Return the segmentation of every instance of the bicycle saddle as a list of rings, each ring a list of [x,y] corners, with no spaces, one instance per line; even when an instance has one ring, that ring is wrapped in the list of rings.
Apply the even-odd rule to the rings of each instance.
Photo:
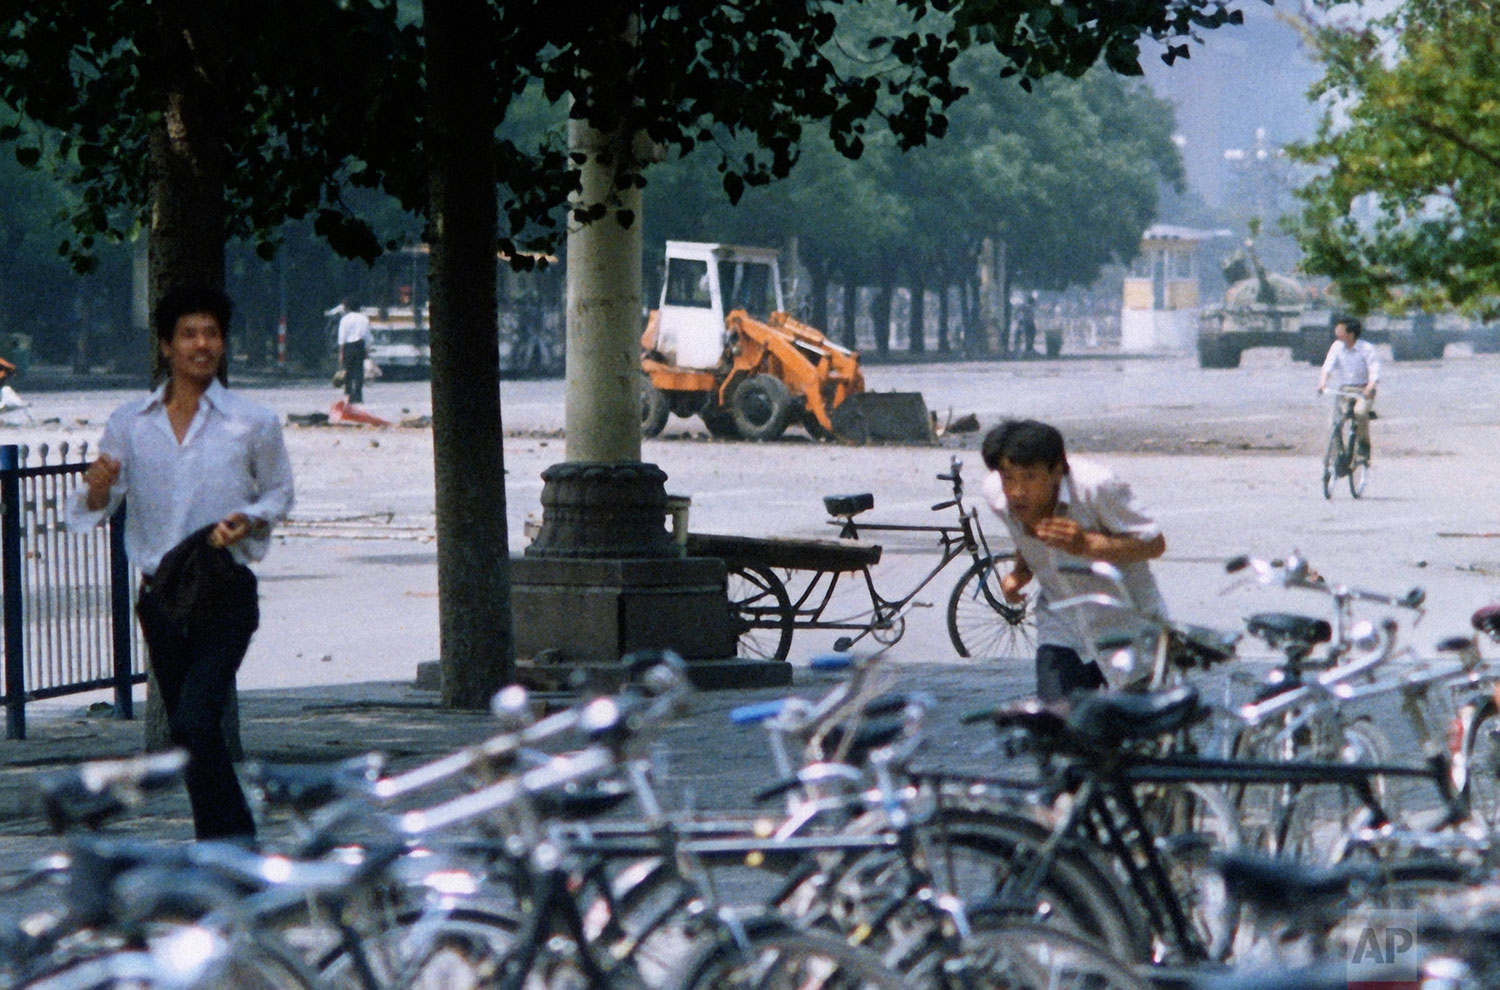
[[[848,495],[830,495],[822,497],[825,508],[829,515],[837,517],[850,517],[873,508],[874,502],[872,493],[861,493]]]
[[[246,776],[268,805],[306,813],[328,804],[341,797],[370,790],[383,767],[384,757],[377,754],[367,755],[329,764],[253,764],[245,769]]]
[[[622,783],[610,781],[591,784],[574,784],[560,790],[540,792],[532,796],[536,806],[544,817],[575,821],[585,820],[603,815],[632,797],[632,791]]]
[[[1332,632],[1330,624],[1325,620],[1290,613],[1266,612],[1252,615],[1246,622],[1248,632],[1274,646],[1292,643],[1310,647],[1315,644],[1329,642]]]
[[[1380,867],[1369,864],[1345,864],[1333,867],[1321,867],[1283,858],[1273,859],[1258,855],[1227,853],[1215,857],[1215,867],[1223,879],[1226,892],[1238,901],[1249,904],[1256,909],[1283,918],[1336,911],[1352,896],[1357,897],[1361,891],[1378,886],[1381,880]]]
[[[870,719],[861,723],[848,741],[848,747],[842,758],[844,762],[854,766],[860,766],[867,762],[871,751],[893,743],[906,732],[906,724],[904,718],[887,715]],[[846,724],[838,724],[829,728],[822,738],[821,756],[825,759],[832,759],[844,744],[847,731]]]
[[[1200,704],[1198,692],[1193,686],[1184,686],[1170,690],[1150,693],[1106,692],[1086,695],[1076,700],[1066,720],[1066,727],[1073,734],[1095,746],[1112,746],[1127,741],[1151,738],[1189,726],[1207,715],[1208,710]]]
[[[1471,620],[1473,627],[1489,636],[1493,639],[1500,640],[1500,602],[1494,602],[1481,607],[1473,613]]]
[[[1223,631],[1207,627],[1185,624],[1175,624],[1169,628],[1169,654],[1174,664],[1181,668],[1199,667],[1206,669],[1215,664],[1233,659],[1240,634],[1236,631]]]

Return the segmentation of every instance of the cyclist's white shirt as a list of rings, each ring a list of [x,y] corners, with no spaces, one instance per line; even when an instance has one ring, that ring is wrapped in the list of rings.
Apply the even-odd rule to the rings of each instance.
[[[1049,604],[1078,595],[1115,592],[1105,582],[1091,576],[1062,574],[1061,564],[1086,565],[1091,562],[1055,549],[1027,533],[1009,513],[998,471],[991,471],[984,481],[981,493],[1005,525],[1018,552],[1033,573],[1038,590],[1036,611],[1039,643],[1073,648],[1083,660],[1100,660],[1094,643],[1102,635],[1137,629],[1139,620],[1122,610],[1091,603],[1054,611]],[[1057,514],[1074,519],[1085,529],[1153,541],[1161,532],[1154,520],[1143,511],[1128,483],[1114,475],[1106,466],[1069,456],[1069,473],[1064,475],[1059,489]],[[1166,607],[1148,563],[1143,561],[1120,567],[1133,606],[1145,614],[1166,617]],[[1102,672],[1114,687],[1127,677],[1101,663]]]
[[[1361,387],[1379,383],[1380,361],[1375,347],[1367,341],[1356,339],[1352,347],[1346,346],[1342,340],[1334,340],[1322,366],[1322,372],[1328,375],[1328,381],[1335,387]]]

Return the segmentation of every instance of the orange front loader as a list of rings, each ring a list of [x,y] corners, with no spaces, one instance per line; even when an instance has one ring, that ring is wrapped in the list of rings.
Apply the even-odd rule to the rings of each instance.
[[[775,307],[764,320],[752,316],[748,308],[736,307],[723,315],[722,330],[702,345],[726,299],[750,301],[754,296],[780,303],[779,280],[774,252],[762,249],[668,241],[668,277],[661,308],[651,312],[642,341],[642,432],[649,437],[662,432],[669,415],[700,416],[713,436],[763,440],[778,439],[789,425],[800,424],[814,439],[927,441],[933,438],[925,404],[915,393],[867,393],[857,353],[831,341],[821,332]],[[681,322],[681,329],[663,326],[663,311]],[[693,350],[696,343],[697,360],[681,357]],[[757,266],[767,269],[764,275],[754,273]]]

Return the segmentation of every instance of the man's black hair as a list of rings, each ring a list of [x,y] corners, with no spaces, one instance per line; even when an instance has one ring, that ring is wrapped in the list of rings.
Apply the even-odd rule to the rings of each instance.
[[[227,368],[229,328],[233,307],[228,295],[220,288],[204,285],[185,285],[170,289],[158,302],[154,312],[153,323],[158,344],[152,379],[158,381],[167,376],[169,369],[159,346],[172,340],[178,320],[184,316],[200,313],[212,315],[218,323],[226,345],[225,354],[217,373],[220,381],[227,384]]]
[[[982,443],[981,452],[984,463],[990,470],[998,470],[1002,460],[1021,466],[1041,465],[1050,468],[1061,465],[1066,473],[1067,463],[1063,436],[1054,426],[1034,420],[1012,420],[1003,422],[988,433]]]
[[[1335,320],[1335,326],[1342,324],[1345,328],[1347,332],[1357,339],[1362,333],[1362,321],[1356,317],[1350,316],[1341,316]]]

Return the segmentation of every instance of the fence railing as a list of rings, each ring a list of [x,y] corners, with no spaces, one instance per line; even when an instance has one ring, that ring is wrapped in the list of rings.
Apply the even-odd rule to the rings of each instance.
[[[67,500],[79,483],[89,460],[86,442],[72,451],[66,442],[55,448],[0,445],[0,643],[3,647],[3,701],[7,714],[6,738],[25,739],[25,705],[31,701],[112,687],[115,695],[114,713],[117,718],[133,718],[132,687],[146,680],[144,650],[133,619],[134,577],[123,550],[123,508],[107,525],[84,532],[69,532],[64,525]]]

